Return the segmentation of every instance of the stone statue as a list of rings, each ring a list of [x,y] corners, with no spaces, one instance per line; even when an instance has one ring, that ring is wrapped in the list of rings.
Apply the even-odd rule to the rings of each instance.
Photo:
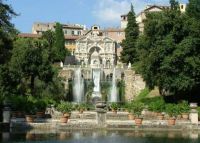
[[[128,64],[128,69],[131,69],[131,65],[130,60]]]
[[[60,65],[60,67],[63,68],[63,62],[61,60]]]

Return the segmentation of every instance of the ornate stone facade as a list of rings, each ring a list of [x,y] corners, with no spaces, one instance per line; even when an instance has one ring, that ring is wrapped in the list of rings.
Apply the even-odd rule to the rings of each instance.
[[[116,66],[116,58],[117,60],[116,51],[116,42],[112,39],[108,37],[104,36],[102,36],[102,34],[99,29],[99,27],[96,27],[94,26],[91,31],[90,31],[84,36],[77,40],[76,43],[75,56],[79,63],[80,61],[81,65],[84,65],[89,66],[93,68],[98,67],[109,68],[114,67],[115,64]]]

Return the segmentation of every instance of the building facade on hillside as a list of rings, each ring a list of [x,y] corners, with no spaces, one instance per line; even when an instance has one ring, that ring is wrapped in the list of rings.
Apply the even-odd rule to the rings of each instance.
[[[111,38],[107,36],[104,36],[99,26],[93,26],[91,30],[86,33],[86,35],[82,36],[80,39],[76,40],[76,45],[75,54],[74,54],[79,63],[83,65],[89,66],[94,68],[97,67],[110,68],[116,65],[117,56],[116,45],[116,41]]]
[[[139,31],[142,33],[144,30],[144,25],[143,21],[146,19],[146,13],[149,12],[156,12],[163,11],[164,9],[168,9],[171,7],[169,6],[150,5],[147,5],[145,9],[136,15],[136,22],[138,23],[139,27]],[[121,15],[121,28],[126,28],[127,26],[128,21],[127,14],[123,15]],[[185,12],[186,10],[186,4],[181,4],[179,5],[180,9],[181,12]]]
[[[76,46],[74,45],[76,45],[75,40],[77,40],[82,34],[83,36],[86,29],[85,25],[75,24],[62,24],[64,36],[65,36],[65,47],[71,51],[72,52],[74,51]],[[38,23],[34,23],[32,27],[32,34],[35,34],[40,35],[44,32],[49,30],[54,31],[55,31],[55,29],[56,23],[42,23],[36,22]]]

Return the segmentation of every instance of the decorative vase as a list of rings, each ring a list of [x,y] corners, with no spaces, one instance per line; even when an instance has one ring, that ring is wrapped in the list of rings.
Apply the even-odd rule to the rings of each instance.
[[[138,126],[142,125],[143,118],[135,118],[135,124]]]
[[[189,113],[182,113],[181,116],[182,114],[182,119],[187,120],[189,119]]]
[[[164,115],[162,114],[158,114],[157,116],[158,120],[163,120],[164,119]]]
[[[168,121],[168,125],[170,126],[175,125],[176,119],[174,118],[169,118]]]
[[[26,115],[26,122],[31,123],[35,122],[34,121],[34,116],[32,115]]]
[[[68,117],[64,116],[63,115],[60,119],[60,122],[63,123],[67,123],[68,121]]]
[[[135,118],[135,116],[131,113],[129,113],[128,116],[129,120],[134,120]]]
[[[45,112],[43,111],[40,111],[36,112],[36,117],[39,118],[44,118],[45,116]]]

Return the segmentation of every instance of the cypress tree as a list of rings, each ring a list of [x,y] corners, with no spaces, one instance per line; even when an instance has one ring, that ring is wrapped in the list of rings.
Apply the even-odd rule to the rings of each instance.
[[[62,25],[60,23],[56,23],[55,34],[55,44],[53,49],[53,53],[54,57],[53,56],[54,61],[63,61],[66,55],[65,42],[64,34],[62,29]]]
[[[131,9],[129,13],[128,14],[128,21],[127,28],[125,30],[125,38],[122,42],[121,44],[123,48],[123,51],[121,53],[121,61],[125,63],[129,63],[129,62],[133,63],[135,62],[137,58],[136,57],[136,43],[139,33],[139,27],[137,23],[136,22],[136,18],[133,6],[131,3]]]

